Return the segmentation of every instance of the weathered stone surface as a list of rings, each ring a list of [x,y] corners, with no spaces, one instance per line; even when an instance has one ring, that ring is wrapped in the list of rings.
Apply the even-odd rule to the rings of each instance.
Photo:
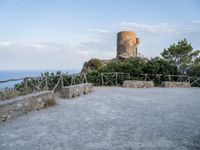
[[[135,32],[127,31],[122,31],[117,34],[117,58],[127,58],[136,57],[137,55],[138,48],[139,42],[139,38],[136,37],[136,33]]]
[[[37,99],[37,102],[41,103],[43,100],[41,97]]]
[[[189,82],[173,82],[165,81],[161,83],[161,86],[164,87],[191,87],[191,86]]]
[[[45,92],[40,92],[19,97],[10,99],[9,100],[1,101],[0,102],[0,122],[3,121],[5,121],[11,118],[14,118],[23,114],[29,112],[33,110],[37,110],[43,108],[44,108],[45,103],[46,103],[50,100],[56,101],[54,99],[54,93],[49,91],[43,91]]]
[[[74,85],[63,87],[61,91],[61,97],[69,99],[72,98],[79,96],[83,94],[86,94],[92,91],[93,84],[91,83],[86,83],[82,84]]]
[[[136,88],[145,88],[154,87],[154,85],[153,81],[143,81],[131,80],[127,80],[123,82],[123,87]]]

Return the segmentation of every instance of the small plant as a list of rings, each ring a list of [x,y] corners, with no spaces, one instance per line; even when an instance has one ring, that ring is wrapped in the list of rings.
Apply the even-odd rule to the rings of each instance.
[[[44,107],[45,108],[50,107],[56,105],[56,103],[54,99],[49,99],[45,102]]]
[[[4,90],[0,91],[0,100],[4,100],[19,96],[21,95],[20,92],[15,89],[11,88],[5,88]]]

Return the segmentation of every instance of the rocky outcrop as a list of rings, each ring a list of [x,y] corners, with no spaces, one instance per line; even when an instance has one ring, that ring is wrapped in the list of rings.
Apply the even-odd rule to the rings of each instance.
[[[131,80],[127,80],[123,82],[123,87],[134,88],[145,88],[154,87],[154,85],[153,81],[143,81]]]
[[[186,88],[191,87],[190,83],[188,82],[173,82],[165,81],[161,83],[161,86],[164,87],[188,87]]]
[[[80,84],[68,86],[62,88],[61,93],[61,97],[64,98],[70,99],[81,95],[84,94],[86,94],[92,91],[93,84],[91,83],[83,83],[85,84]]]
[[[14,118],[23,114],[25,114],[29,112],[34,110],[38,110],[45,107],[55,104],[54,93],[50,91],[42,91],[44,92],[40,92],[32,94],[31,94],[24,96],[22,96],[15,98],[3,101],[0,101],[0,122],[5,121],[9,119]]]

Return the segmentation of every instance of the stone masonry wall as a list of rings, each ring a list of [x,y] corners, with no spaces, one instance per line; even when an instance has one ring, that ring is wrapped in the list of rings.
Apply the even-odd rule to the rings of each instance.
[[[145,88],[154,87],[154,85],[153,81],[143,81],[131,80],[127,80],[123,82],[123,87],[136,88]]]
[[[161,83],[161,86],[164,87],[191,87],[191,86],[189,82],[173,82],[165,81]]]
[[[5,121],[9,119],[14,118],[21,115],[29,112],[34,110],[38,110],[45,107],[50,102],[55,102],[54,95],[54,93],[50,91],[42,91],[44,92],[40,92],[32,94],[31,94],[24,96],[22,96],[3,101],[0,101],[0,122]]]
[[[127,58],[136,57],[137,55],[137,51],[139,43],[139,38],[136,37],[136,33],[131,31],[122,31],[117,34],[117,58]]]
[[[62,87],[61,93],[61,97],[64,98],[70,99],[71,98],[79,96],[83,94],[86,94],[92,91],[93,84],[91,83],[86,83],[82,84],[74,85],[64,87],[63,89]]]

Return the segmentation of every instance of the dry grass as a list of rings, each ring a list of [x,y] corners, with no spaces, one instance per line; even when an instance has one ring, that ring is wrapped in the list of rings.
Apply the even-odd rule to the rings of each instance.
[[[44,108],[50,107],[56,105],[56,101],[53,99],[48,99],[45,103]]]
[[[4,90],[0,91],[0,100],[5,100],[19,96],[20,96],[20,92],[12,88],[5,88]]]

